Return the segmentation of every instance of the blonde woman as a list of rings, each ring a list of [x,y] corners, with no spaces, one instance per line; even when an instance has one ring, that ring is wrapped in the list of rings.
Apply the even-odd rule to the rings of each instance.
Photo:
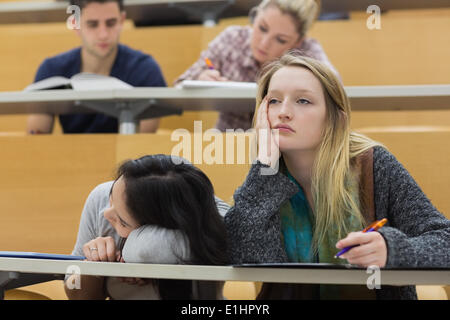
[[[306,262],[349,263],[365,267],[375,265],[382,267],[448,267],[450,263],[450,222],[438,212],[403,166],[380,144],[350,130],[350,105],[340,81],[330,69],[315,60],[289,53],[267,66],[260,77],[255,122],[256,130],[269,130],[270,144],[259,142],[258,160],[252,167],[244,183],[234,194],[235,205],[226,215],[225,220],[231,248],[232,263]],[[383,287],[379,290],[369,290],[366,286],[308,285],[288,285],[264,284],[259,298],[368,299],[417,299],[414,287]],[[359,231],[372,221],[388,218],[388,224],[377,232],[363,233]],[[262,170],[270,166],[274,168],[279,161],[278,171],[273,175],[261,174]],[[337,259],[335,254],[346,246],[356,246]]]
[[[183,74],[174,83],[189,79],[212,81],[227,81],[250,82],[256,81],[257,74],[265,63],[279,57],[288,50],[295,48],[301,50],[303,55],[312,57],[325,63],[337,73],[332,66],[318,41],[307,37],[307,33],[320,11],[319,1],[309,0],[264,0],[250,12],[251,26],[231,26],[227,28],[212,41],[206,50],[202,52],[199,59]],[[241,128],[245,130],[250,128],[253,113],[243,113],[238,111],[234,113],[221,113],[216,127],[221,130]],[[213,64],[213,68],[208,67],[205,58],[209,59]]]

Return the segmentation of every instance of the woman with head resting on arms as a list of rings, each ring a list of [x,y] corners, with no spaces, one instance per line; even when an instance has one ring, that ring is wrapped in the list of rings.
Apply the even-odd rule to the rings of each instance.
[[[187,79],[196,80],[254,82],[262,66],[269,61],[277,58],[290,49],[295,48],[301,50],[302,54],[319,60],[326,64],[337,73],[333,68],[321,46],[317,41],[306,36],[308,31],[319,14],[320,8],[320,1],[308,0],[264,0],[250,12],[251,26],[229,26],[211,42],[206,50],[202,52],[198,61],[194,64],[174,82],[178,83]],[[216,127],[222,131],[229,129],[250,129],[253,113],[220,113]],[[206,63],[205,58],[210,59],[215,69],[210,69]]]
[[[77,241],[73,253],[75,255],[84,255],[89,261],[176,264],[227,265],[226,233],[222,217],[229,207],[215,196],[212,184],[204,173],[182,159],[164,155],[153,155],[125,162],[119,169],[116,181],[100,184],[92,191],[87,200],[82,214]],[[223,283],[180,280],[155,280],[127,278],[110,278],[87,276],[81,276],[81,289],[69,289],[67,282],[75,279],[67,278],[65,287],[68,297],[72,299],[104,299],[108,297],[115,299],[211,299],[222,298]]]
[[[350,104],[341,83],[329,68],[317,61],[289,53],[266,67],[259,81],[255,117],[256,130],[268,130],[268,140],[258,142],[258,157],[244,183],[234,194],[235,204],[225,216],[232,263],[272,263],[276,262],[333,263],[349,263],[366,267],[373,265],[381,267],[448,267],[450,263],[450,222],[431,203],[404,167],[383,146],[367,137],[350,130]],[[322,299],[416,299],[415,288],[410,286],[396,287],[382,286],[381,290],[369,290],[366,286],[302,285],[264,284],[259,298]],[[387,225],[376,232],[363,233],[359,232],[370,223],[385,218],[389,219]],[[341,256],[342,260],[334,257],[343,247],[358,245]]]

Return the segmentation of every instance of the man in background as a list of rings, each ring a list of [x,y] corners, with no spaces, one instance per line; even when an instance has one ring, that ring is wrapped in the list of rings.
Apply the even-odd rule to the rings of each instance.
[[[76,31],[81,41],[81,46],[53,57],[45,59],[36,73],[35,82],[54,76],[61,76],[69,78],[76,74],[84,72],[114,77],[119,79],[134,87],[165,87],[166,83],[159,66],[151,56],[118,43],[126,16],[123,6],[123,0],[71,0],[71,4],[79,6],[81,10],[80,27]],[[64,133],[118,133],[118,120],[102,114],[94,114],[68,114],[58,116]],[[52,133],[54,124],[54,115],[48,114],[34,114],[29,116],[27,123],[27,133]],[[140,132],[155,132],[159,124],[159,119],[149,119],[140,121]]]

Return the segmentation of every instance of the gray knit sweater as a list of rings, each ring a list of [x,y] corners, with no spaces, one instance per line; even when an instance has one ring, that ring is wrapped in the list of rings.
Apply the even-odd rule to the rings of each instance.
[[[392,154],[382,147],[375,147],[373,159],[375,215],[377,219],[388,218],[388,224],[379,230],[387,244],[388,254],[386,267],[450,267],[450,222],[432,204],[408,172],[396,159]],[[229,239],[231,260],[233,264],[250,263],[288,262],[288,259],[282,243],[279,210],[282,204],[294,195],[298,190],[295,184],[280,172],[275,175],[260,175],[260,169],[265,166],[259,163],[253,165],[244,183],[234,194],[235,205],[226,213],[225,220]],[[377,299],[417,299],[414,286],[395,287],[391,286],[383,286],[377,292]]]

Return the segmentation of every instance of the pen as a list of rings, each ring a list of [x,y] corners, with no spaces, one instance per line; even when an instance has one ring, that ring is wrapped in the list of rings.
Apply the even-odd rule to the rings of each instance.
[[[205,60],[204,58],[206,64],[208,67],[208,69],[212,70],[216,69],[215,68],[210,59],[206,57]]]
[[[384,219],[377,221],[371,224],[362,231],[364,233],[373,232],[371,231],[376,231],[380,228],[386,223],[387,223],[387,219],[385,217]],[[350,246],[346,247],[339,252],[335,255],[335,258],[337,258],[351,249],[359,245],[353,245],[355,246]]]

